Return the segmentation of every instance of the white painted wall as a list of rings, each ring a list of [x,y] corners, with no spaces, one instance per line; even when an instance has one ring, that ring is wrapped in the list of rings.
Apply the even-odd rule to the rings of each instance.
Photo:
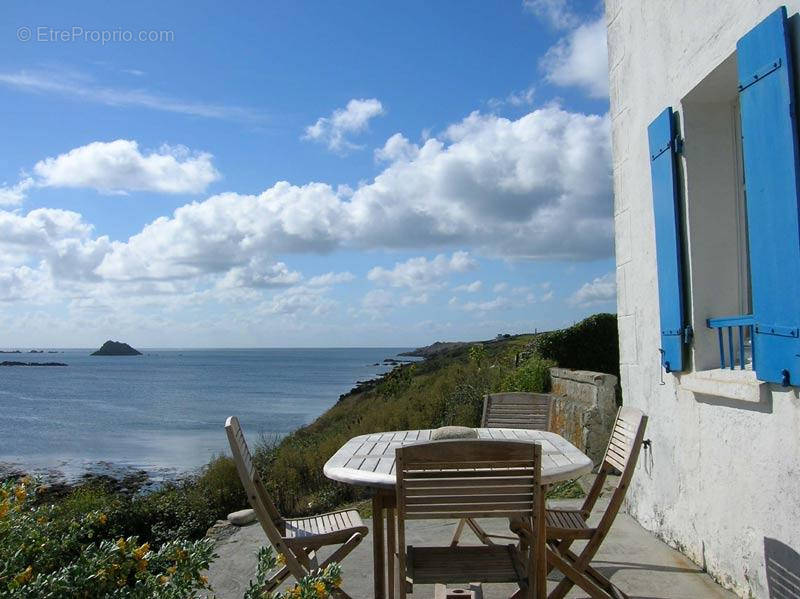
[[[723,258],[718,270],[713,263],[726,255],[725,239],[714,240],[713,205],[730,197],[733,181],[718,181],[727,188],[714,187],[713,179],[691,178],[704,168],[724,179],[730,165],[704,153],[703,130],[717,135],[728,126],[712,105],[719,98],[711,84],[699,94],[698,85],[735,53],[736,40],[783,3],[793,16],[800,8],[800,0],[781,2],[770,0],[606,0],[609,48],[621,374],[624,403],[644,410],[650,417],[646,437],[652,440],[652,450],[642,456],[628,496],[628,510],[638,521],[703,566],[723,584],[744,597],[768,597],[764,538],[776,539],[800,554],[800,401],[797,390],[758,384],[748,371],[730,376],[687,374],[661,376],[658,349],[660,345],[656,258],[650,174],[646,127],[669,104],[680,113],[682,127],[688,123],[683,169],[688,203],[687,251],[697,257],[688,274],[691,291],[690,315],[700,336],[694,362],[702,369],[712,367],[705,317],[737,313],[741,301],[704,284],[709,279],[726,290],[737,281],[742,269]],[[732,208],[716,224],[735,220]]]

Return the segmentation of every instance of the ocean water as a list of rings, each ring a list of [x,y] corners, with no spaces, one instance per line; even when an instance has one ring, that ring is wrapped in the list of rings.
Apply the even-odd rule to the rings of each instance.
[[[262,435],[272,438],[286,434],[314,420],[360,380],[366,380],[390,370],[389,365],[374,366],[408,348],[349,348],[345,349],[287,349],[141,350],[144,356],[92,357],[89,350],[64,350],[50,354],[0,354],[0,360],[65,362],[68,367],[0,367],[0,464],[5,469],[46,472],[71,479],[85,472],[118,474],[127,470],[146,470],[154,479],[170,478],[203,465],[214,455],[227,450],[224,422],[229,415],[237,415],[252,445]]]

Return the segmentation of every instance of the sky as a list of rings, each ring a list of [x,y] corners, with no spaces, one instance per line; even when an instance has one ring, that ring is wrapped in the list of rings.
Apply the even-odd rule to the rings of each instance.
[[[12,1],[0,7],[0,281],[0,348],[93,347],[112,337],[140,347],[284,347],[419,346],[438,340],[471,340],[562,327],[598,311],[615,311],[610,137],[605,26],[601,3],[583,0],[351,2],[105,2]]]

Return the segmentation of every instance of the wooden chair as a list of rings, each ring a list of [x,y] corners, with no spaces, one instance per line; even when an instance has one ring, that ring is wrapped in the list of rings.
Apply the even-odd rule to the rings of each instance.
[[[272,591],[291,574],[298,582],[317,568],[321,569],[333,562],[339,562],[355,548],[369,532],[356,510],[344,510],[321,515],[294,519],[285,519],[281,517],[253,465],[250,453],[237,417],[228,417],[225,428],[239,475],[251,505],[268,539],[275,549],[285,560],[285,564],[268,581],[263,591]],[[318,565],[315,553],[320,547],[340,545],[326,560]],[[350,597],[339,588],[337,592],[339,597]]]
[[[397,503],[396,591],[398,599],[405,599],[407,593],[413,592],[413,584],[487,582],[517,582],[526,598],[543,597],[546,589],[536,589],[536,561],[544,550],[544,541],[540,534],[538,544],[532,534],[542,522],[543,498],[541,491],[541,445],[516,441],[460,439],[413,444],[396,449]],[[520,518],[529,528],[525,531],[532,550],[522,552],[515,544],[460,547],[405,547],[405,521],[415,519],[479,518],[478,517]]]
[[[641,447],[648,418],[640,410],[622,406],[618,411],[604,458],[598,474],[581,508],[576,510],[558,509],[546,509],[547,562],[550,569],[556,568],[566,576],[551,593],[548,599],[562,599],[573,585],[577,585],[594,598],[602,599],[628,597],[589,564],[608,534],[622,504],[633,474]],[[601,493],[608,475],[617,471],[622,472],[619,481],[597,526],[588,526],[587,521]],[[572,543],[579,538],[588,541],[579,555],[570,550]],[[518,527],[518,523],[512,523],[512,530]]]
[[[492,393],[484,396],[483,413],[481,423],[481,428],[499,428],[549,430],[551,414],[552,396],[547,394],[523,392]],[[469,527],[478,539],[483,543],[489,545],[493,544],[492,538],[515,540],[516,537],[487,533],[474,519],[466,518],[459,521],[451,541],[452,546],[457,546],[465,526]]]
[[[481,427],[490,428],[499,428],[549,430],[550,424],[552,401],[552,396],[548,394],[521,392],[509,392],[485,395],[484,400],[483,413]]]

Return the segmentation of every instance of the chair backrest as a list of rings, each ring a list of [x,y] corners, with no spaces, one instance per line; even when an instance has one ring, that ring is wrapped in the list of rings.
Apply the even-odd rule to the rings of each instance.
[[[549,430],[552,401],[552,396],[548,394],[521,392],[510,392],[485,395],[482,422],[482,427],[498,428]]]
[[[603,460],[603,466],[610,466],[619,471],[623,476],[632,474],[640,451],[647,421],[647,416],[637,409],[624,406],[618,409],[612,431]]]
[[[237,418],[232,416],[226,420],[225,428],[239,476],[246,492],[249,502],[271,542],[275,543],[274,536],[280,537],[283,529],[283,521],[269,494],[263,484],[253,464],[252,458],[239,422]]]
[[[540,494],[541,462],[541,445],[517,441],[458,439],[413,444],[396,449],[397,497],[398,519],[435,519],[493,517],[532,517],[536,511]]]
[[[622,504],[635,469],[644,438],[648,417],[637,409],[624,406],[619,408],[600,470],[584,502],[582,510],[588,515],[602,492],[607,475],[617,470],[621,473],[619,481],[611,496],[608,506],[597,527],[596,539],[592,542],[601,542],[609,530]]]

